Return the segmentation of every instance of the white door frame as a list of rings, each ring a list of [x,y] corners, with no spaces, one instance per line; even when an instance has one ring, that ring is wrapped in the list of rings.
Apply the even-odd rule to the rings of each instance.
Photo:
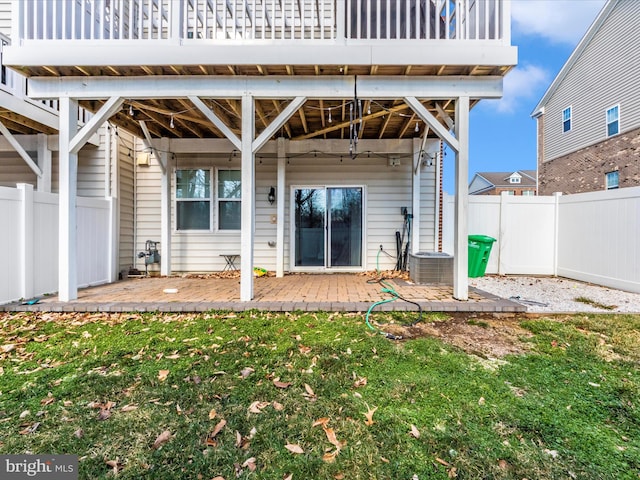
[[[366,216],[367,194],[366,184],[342,184],[326,183],[313,185],[307,184],[291,185],[289,194],[290,200],[290,231],[289,235],[290,241],[290,246],[289,270],[293,272],[359,272],[366,271],[367,247],[366,236],[367,228]],[[329,211],[325,209],[325,230],[324,234],[325,254],[325,266],[296,266],[295,261],[295,193],[296,189],[322,189],[326,192],[332,188],[360,188],[362,191],[362,208],[361,231],[362,248],[361,249],[361,266],[337,266],[327,267],[328,255],[330,254],[328,220]],[[325,196],[325,202],[329,199]]]

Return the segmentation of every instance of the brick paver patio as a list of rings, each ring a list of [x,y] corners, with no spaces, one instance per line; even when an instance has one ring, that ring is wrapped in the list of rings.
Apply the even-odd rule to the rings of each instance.
[[[108,311],[112,312],[135,311],[174,311],[241,310],[254,309],[274,311],[312,310],[343,311],[366,311],[372,303],[390,297],[388,293],[381,292],[383,287],[369,276],[356,274],[290,274],[280,278],[268,276],[256,278],[254,284],[254,299],[249,302],[240,302],[240,280],[238,276],[226,278],[197,278],[186,276],[132,278],[114,283],[79,290],[78,299],[70,302],[60,302],[55,295],[41,297],[38,303],[31,305],[24,305],[20,302],[0,306],[0,311]],[[402,297],[420,304],[424,311],[525,312],[527,307],[470,287],[469,301],[454,300],[452,286],[416,285],[401,279],[386,279]],[[416,309],[416,305],[400,300],[379,306],[381,310],[407,311]]]

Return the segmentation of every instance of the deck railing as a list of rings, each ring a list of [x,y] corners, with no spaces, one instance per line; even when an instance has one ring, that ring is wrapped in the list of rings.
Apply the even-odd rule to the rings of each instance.
[[[211,40],[218,42],[297,40],[347,42],[354,40],[422,39],[489,40],[510,41],[510,23],[509,0],[62,0],[30,0],[14,2],[14,38],[22,41],[37,40],[172,40],[180,42]]]

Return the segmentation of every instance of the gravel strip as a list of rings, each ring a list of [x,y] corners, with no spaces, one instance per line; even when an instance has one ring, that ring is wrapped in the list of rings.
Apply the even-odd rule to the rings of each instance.
[[[513,300],[527,306],[527,311],[534,313],[601,312],[618,313],[640,313],[640,294],[632,293],[558,277],[499,276],[492,275],[469,279],[469,285],[500,297]],[[583,298],[590,303],[578,302],[575,298]],[[603,308],[607,306],[613,308]]]

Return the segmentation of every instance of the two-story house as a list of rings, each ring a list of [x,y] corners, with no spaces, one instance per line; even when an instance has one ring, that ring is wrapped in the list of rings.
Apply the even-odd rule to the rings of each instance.
[[[114,172],[120,161],[106,168],[120,196],[131,195],[119,215],[133,210],[134,252],[142,249],[147,239],[160,240],[161,273],[222,270],[229,255],[239,255],[241,301],[253,298],[254,265],[274,270],[279,277],[286,272],[360,271],[374,268],[380,246],[392,252],[404,212],[412,214],[412,250],[437,251],[441,146],[444,141],[456,155],[456,217],[454,297],[468,299],[466,214],[468,166],[469,109],[482,99],[501,97],[503,76],[516,64],[517,50],[510,43],[510,0],[284,0],[277,2],[261,0],[39,0],[32,2],[13,2],[11,45],[5,49],[3,63],[29,77],[29,95],[36,99],[56,99],[61,113],[57,166],[60,201],[59,254],[59,296],[62,301],[77,297],[76,265],[75,204],[82,169],[77,152],[106,121],[115,132],[129,132],[142,139],[127,151],[133,175],[125,177]],[[76,127],[78,105],[94,113],[81,130]]]
[[[633,0],[609,0],[591,26],[533,111],[532,116],[537,120],[538,142],[538,178],[540,195],[549,195],[555,192],[576,193],[640,185],[640,73],[640,2]]]
[[[537,187],[535,170],[519,170],[511,172],[477,172],[472,179],[469,185],[469,195],[500,195],[504,192],[510,195],[536,195]]]

